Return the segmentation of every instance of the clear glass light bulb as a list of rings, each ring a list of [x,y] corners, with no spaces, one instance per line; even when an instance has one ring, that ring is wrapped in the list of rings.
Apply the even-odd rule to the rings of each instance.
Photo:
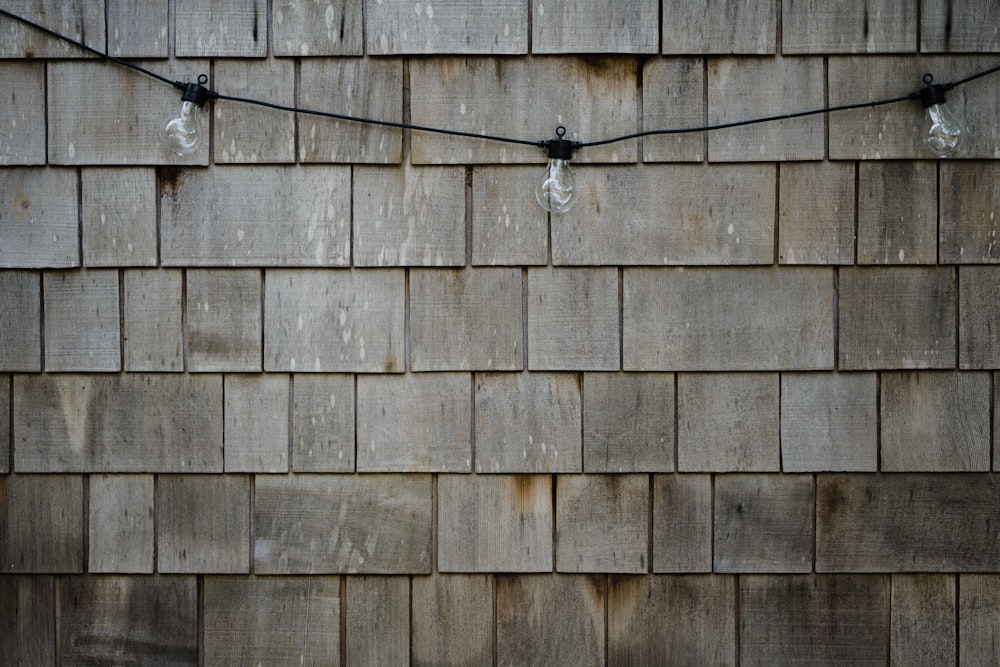
[[[197,105],[190,101],[183,101],[180,116],[169,121],[163,132],[163,141],[166,149],[179,156],[187,155],[195,151],[198,145],[200,122]]]
[[[964,134],[962,126],[958,119],[944,102],[927,107],[924,126],[925,130],[925,143],[930,152],[939,157],[948,157],[961,145]]]
[[[536,188],[536,198],[539,204],[546,210],[552,213],[564,213],[570,210],[576,202],[574,178],[570,169],[568,160],[562,159],[550,158],[543,178]]]

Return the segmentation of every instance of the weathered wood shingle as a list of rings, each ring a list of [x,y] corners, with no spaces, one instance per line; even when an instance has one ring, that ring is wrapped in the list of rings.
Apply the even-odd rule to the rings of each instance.
[[[256,476],[254,496],[254,570],[261,574],[369,573],[380,574],[430,573],[432,560],[431,475],[369,475],[360,476]]]
[[[505,575],[497,577],[496,648],[498,665],[549,664],[565,663],[582,666],[603,665],[605,653],[605,606],[606,586],[604,576],[540,575]]]
[[[937,474],[898,475],[818,475],[816,494],[816,571],[821,572],[991,572],[1000,560],[1000,525],[995,519],[1000,503],[1000,481],[987,474]]]
[[[249,577],[206,576],[203,585],[203,650],[206,664],[246,664],[250,663],[315,665],[328,664],[340,656],[340,617],[343,612],[339,577]]]
[[[198,588],[195,576],[74,576],[62,578],[57,591],[60,621],[59,626],[58,659],[61,664],[106,664],[128,659],[140,664],[184,665],[197,663],[199,638],[198,615]]]
[[[931,666],[952,663],[956,654],[956,628],[957,576],[942,574],[894,574],[891,580],[891,638],[890,653],[895,664]]]
[[[14,428],[16,469],[27,472],[222,472],[223,402],[221,377],[216,375],[147,374],[129,373],[118,375],[16,375],[14,381]]]
[[[470,472],[472,467],[472,379],[468,373],[430,373],[398,375],[361,375],[357,381],[357,467],[359,472]]]
[[[251,488],[249,475],[163,475],[156,479],[156,521],[157,567],[160,573],[248,573],[250,569],[250,541]]]
[[[78,475],[26,475],[12,474],[0,477],[0,568],[5,573],[83,572],[85,563],[83,477]]]
[[[709,270],[700,269],[625,269],[623,279],[623,363],[626,370],[740,371],[759,370],[819,370],[832,368],[834,357],[834,295],[832,270],[820,268],[729,268]]]
[[[608,596],[608,664],[619,665],[684,664],[736,665],[736,624],[733,610],[736,598],[736,577],[723,575],[681,576],[619,576],[610,577]]]
[[[413,577],[412,582],[412,660],[415,665],[433,665],[490,664],[494,650],[493,620],[494,606],[494,578],[491,574],[477,575],[442,575],[427,577]]]
[[[888,609],[888,588],[884,576],[872,575],[755,575],[740,577],[739,604],[739,648],[741,662],[748,664],[795,664],[806,659],[815,662],[860,665],[884,665],[887,659]]]
[[[36,272],[13,270],[2,270],[0,274],[0,343],[0,369],[7,371],[41,371],[42,296],[41,275]]]
[[[552,477],[544,475],[441,475],[438,480],[438,569],[443,572],[528,572],[551,571],[554,563],[553,547],[554,509],[552,503]]]

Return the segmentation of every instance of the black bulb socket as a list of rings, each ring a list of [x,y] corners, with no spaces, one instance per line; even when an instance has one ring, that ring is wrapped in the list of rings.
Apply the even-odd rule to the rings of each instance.
[[[548,140],[546,144],[548,158],[553,159],[570,160],[575,146],[573,141],[561,138]]]
[[[923,108],[925,109],[938,104],[942,104],[946,102],[945,94],[945,86],[938,84],[931,84],[921,90],[920,94]]]
[[[189,82],[184,87],[184,91],[182,95],[182,101],[191,102],[200,107],[203,106],[210,96],[210,91],[205,85],[208,79],[206,75],[202,74],[199,77],[197,82]]]

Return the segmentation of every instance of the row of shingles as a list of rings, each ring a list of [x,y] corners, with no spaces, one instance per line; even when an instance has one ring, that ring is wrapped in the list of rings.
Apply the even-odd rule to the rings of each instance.
[[[995,368],[1000,347],[989,325],[995,311],[989,298],[998,277],[994,267],[940,267],[841,268],[838,341],[834,350],[832,273],[824,268],[625,269],[622,282],[623,328],[617,328],[618,280],[613,268],[529,268],[528,368],[534,370],[612,370],[703,371],[830,370],[836,366],[845,370]],[[183,330],[178,297],[185,281],[177,271],[143,270],[125,272],[124,303],[120,303],[119,272],[106,269],[66,272],[3,271],[3,293],[15,318],[8,321],[0,367],[8,371],[41,370],[42,294],[44,290],[45,369],[56,371],[116,371],[122,368],[121,330],[126,331],[127,370],[180,371],[184,338],[188,369],[199,372],[249,372],[263,369],[272,372],[401,372],[404,334],[404,277],[399,269],[324,271],[227,269],[187,271],[187,331]],[[411,295],[412,371],[520,370],[520,283],[515,269],[486,268],[471,270],[413,270],[417,292]],[[438,338],[437,316],[449,316],[457,325]],[[155,313],[167,327],[148,326],[148,313]],[[489,296],[500,287],[502,309]],[[266,296],[260,299],[264,277],[269,281]]]
[[[155,176],[152,169],[85,169],[81,172],[82,212],[78,211],[75,174],[69,169],[4,169],[0,198],[14,213],[0,252],[0,263],[7,268],[63,268],[81,265],[97,267],[168,265],[193,266],[460,266],[466,263],[461,167],[356,168],[353,180],[345,167],[310,166],[297,168],[253,167],[226,169],[215,179],[199,172],[164,174],[160,198],[163,218],[158,259],[155,220]],[[855,170],[848,164],[820,162],[780,164],[781,197],[764,196],[776,188],[776,171],[772,165],[586,167],[576,170],[583,185],[581,206],[553,222],[552,262],[567,265],[648,264],[771,264],[774,260],[775,208],[777,204],[779,264],[853,264],[875,264],[992,263],[1000,252],[993,236],[998,194],[981,185],[995,176],[992,162],[943,163],[939,172],[926,162],[861,162],[857,167],[857,199],[855,203]],[[526,197],[534,170],[524,167],[483,167],[473,172],[473,264],[528,265],[546,262],[546,221]],[[662,211],[680,212],[665,225]],[[259,190],[262,183],[272,183],[265,197]]]
[[[935,473],[885,477],[854,473],[810,475],[744,474],[719,475],[654,475],[651,484],[647,475],[439,475],[437,569],[442,572],[594,572],[638,574],[648,572],[785,573],[834,572],[991,572],[998,559],[997,481],[987,475]],[[431,476],[398,474],[278,476],[257,474],[253,490],[247,475],[92,475],[85,492],[82,475],[13,475],[0,477],[0,496],[4,501],[0,554],[6,573],[103,572],[307,574],[430,574],[433,556]],[[89,522],[79,498],[89,494]],[[316,509],[333,507],[336,516]]]
[[[237,578],[208,576],[199,584],[194,577],[0,577],[8,624],[0,640],[7,658],[34,663],[51,661],[58,646],[64,660],[102,655],[105,650],[128,648],[136,654],[195,661],[202,638],[206,660],[256,660],[262,656],[326,661],[340,653],[343,641],[349,662],[374,655],[404,661],[487,660],[495,653],[503,664],[529,659],[574,657],[574,664],[603,664],[605,655],[613,661],[649,662],[670,659],[698,659],[715,664],[735,664],[737,652],[743,660],[775,663],[808,655],[832,660],[883,663],[890,657],[919,665],[949,662],[957,655],[970,662],[989,662],[993,653],[992,630],[1000,613],[1000,583],[995,575],[938,575],[688,576],[583,576],[551,575],[438,575],[431,577],[347,577],[345,600],[338,577]],[[204,596],[203,620],[199,621],[198,598]],[[345,637],[340,634],[342,614],[347,614]]]
[[[193,1],[179,1],[174,8],[175,53],[181,57],[260,57],[267,53],[269,43],[274,54],[286,56],[320,55],[481,53],[516,54],[535,53],[714,53],[775,54],[778,47],[779,4],[774,0],[749,8],[735,8],[723,3],[706,7],[698,2],[637,2],[624,9],[607,0],[592,0],[586,3],[500,0],[488,4],[471,24],[462,7],[390,4],[356,1],[326,5],[290,0],[274,4],[269,18],[265,0],[234,0],[205,7]],[[885,0],[863,9],[850,5],[832,7],[816,2],[798,2],[780,6],[781,50],[785,53],[880,53],[909,52],[920,51],[971,51],[995,49],[997,38],[967,2],[955,7],[944,0]],[[169,52],[169,2],[160,0],[136,10],[111,2],[107,8],[108,48],[114,56],[166,57]],[[89,4],[78,22],[74,4],[51,2],[19,3],[13,10],[34,19],[75,29],[75,36],[103,46],[106,24],[102,5]],[[10,29],[4,52],[65,56],[66,48],[55,46],[20,26]]]
[[[410,62],[411,120],[418,124],[536,141],[551,134],[555,120],[567,126],[572,139],[594,141],[634,130],[640,73],[634,57],[617,57],[594,62],[580,57],[547,57],[526,61],[444,57]],[[984,56],[853,56],[829,57],[808,56],[779,58],[652,59],[641,64],[643,130],[697,127],[706,119],[712,125],[823,107],[828,79],[830,105],[856,103],[911,93],[922,86],[921,75],[930,71],[940,81],[959,79],[994,63]],[[3,78],[24,92],[10,102],[11,143],[1,146],[5,164],[41,164],[47,158],[53,164],[80,165],[138,163],[208,164],[208,141],[191,156],[180,160],[161,151],[157,134],[176,106],[175,90],[112,65],[82,61],[58,61],[47,64],[3,63]],[[708,135],[708,160],[725,162],[794,160],[919,159],[929,157],[921,143],[919,104],[902,102],[893,105],[833,113],[827,123],[821,115],[716,131]],[[402,156],[399,130],[302,115],[297,130],[293,113],[221,101],[213,103],[214,161],[220,163],[342,163],[398,163]],[[300,78],[302,106],[389,121],[401,121],[403,64],[400,59],[351,58],[305,58],[297,75],[292,61],[271,59],[260,61],[218,60],[211,84],[227,94],[264,98],[271,102],[293,104],[296,79]],[[543,157],[538,148],[419,132],[413,135],[412,159],[415,164],[539,162]],[[995,157],[997,103],[983,82],[974,81],[953,95],[950,104],[974,131],[963,144],[958,157],[987,159]],[[643,161],[702,161],[705,156],[700,134],[645,137]],[[635,142],[620,142],[579,151],[574,156],[576,163],[635,162]],[[192,71],[208,71],[208,61],[166,61],[164,75],[192,79]],[[123,126],[118,115],[105,112],[107,88],[122,91],[117,103],[133,121]],[[49,99],[57,101],[46,116],[29,112],[41,106],[47,84]],[[516,100],[503,92],[512,89],[528,91]]]
[[[30,472],[420,472],[555,473],[567,472],[820,472],[824,471],[965,472],[986,471],[1000,459],[991,449],[991,376],[986,372],[883,371],[880,379],[876,373],[680,373],[666,373],[476,373],[474,389],[464,372],[357,377],[345,374],[299,374],[291,407],[288,375],[206,375],[46,376],[4,375],[4,399],[13,396],[10,425],[3,424],[4,468]],[[10,462],[8,435],[17,443],[15,460]],[[471,446],[473,428],[476,434],[476,459],[473,464]],[[674,430],[675,400],[679,429]]]

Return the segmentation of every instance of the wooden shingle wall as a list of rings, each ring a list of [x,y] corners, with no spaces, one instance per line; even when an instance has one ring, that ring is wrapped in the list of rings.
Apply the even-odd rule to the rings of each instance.
[[[545,154],[537,148],[346,122],[217,100],[202,116],[203,143],[184,159],[163,153],[157,134],[181,107],[177,91],[0,18],[0,660],[3,664],[630,665],[685,664],[1000,664],[1000,73],[948,92],[971,134],[954,159],[935,161],[920,146],[921,105],[912,101],[703,134],[649,137],[580,150],[572,159],[580,200],[569,214],[548,217],[533,201]],[[1000,4],[986,0],[634,0],[327,0],[8,0],[4,8],[180,81],[206,74],[217,92],[373,118],[538,140],[565,124],[570,139],[587,142],[642,130],[687,127],[904,95],[920,88],[925,71],[946,83],[1000,63]]]

